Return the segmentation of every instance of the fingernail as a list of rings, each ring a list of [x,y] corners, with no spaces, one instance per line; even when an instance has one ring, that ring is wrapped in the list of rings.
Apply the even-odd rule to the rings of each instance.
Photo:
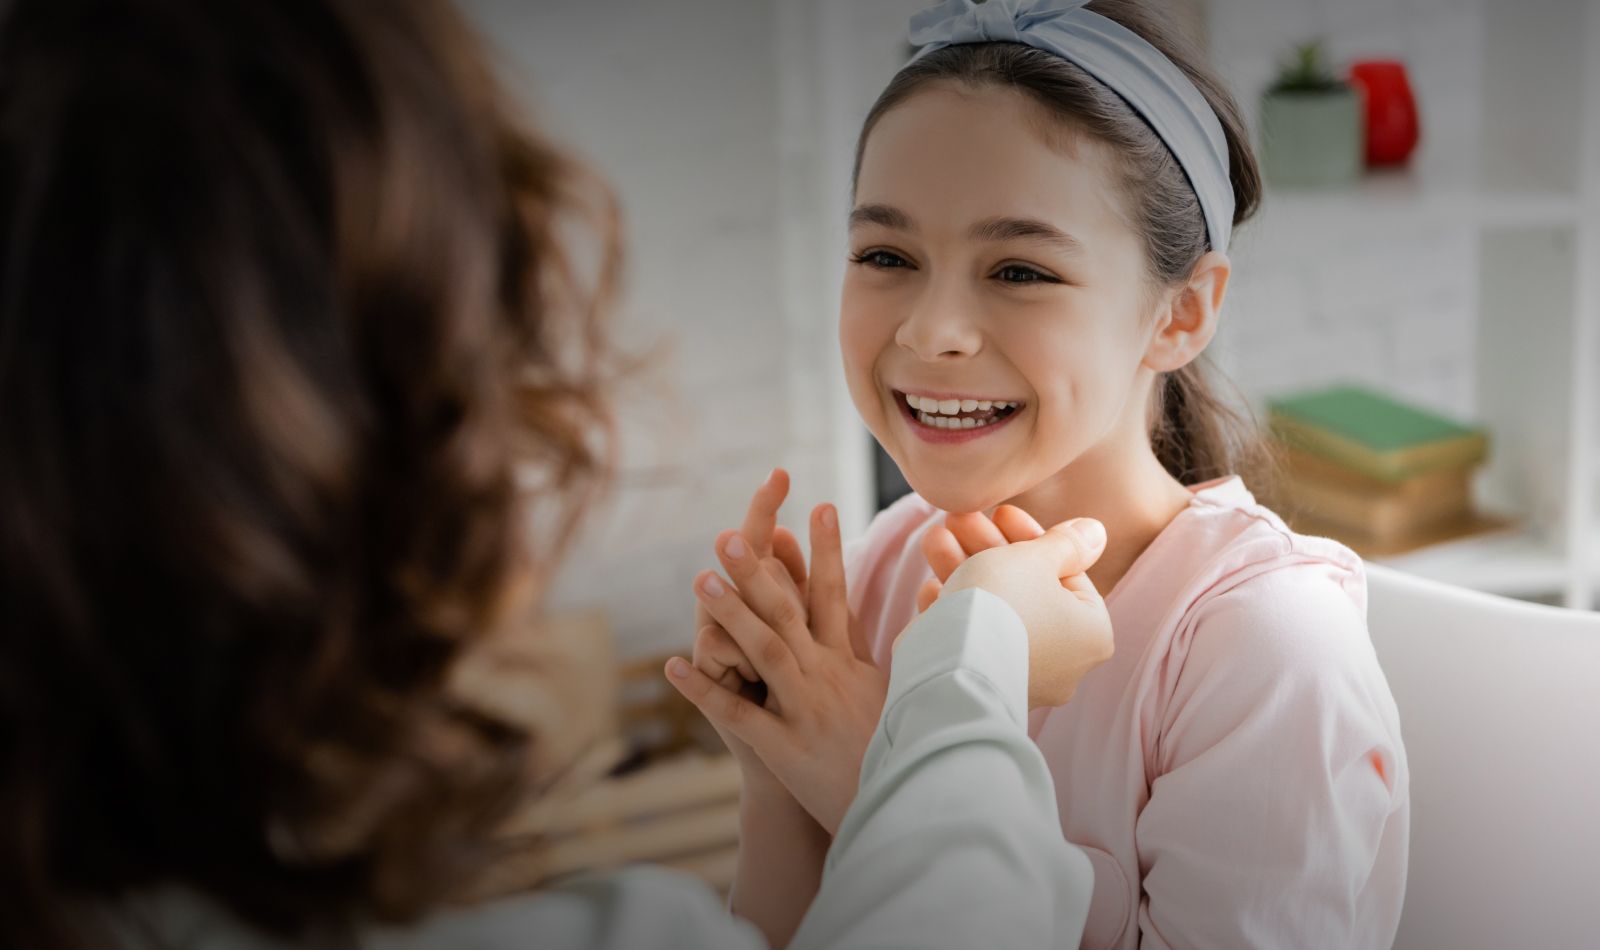
[[[775,468],[770,471],[763,485],[771,484],[778,474],[778,469]]]
[[[1080,518],[1073,522],[1073,527],[1081,539],[1091,551],[1098,551],[1103,548],[1107,540],[1105,528],[1101,522],[1091,518]]]
[[[820,516],[820,520],[823,527],[829,530],[836,528],[836,516],[835,511],[832,505],[823,505]]]
[[[741,537],[736,534],[728,539],[724,546],[724,552],[730,558],[736,560],[744,558],[747,552],[747,548]]]
[[[706,578],[702,585],[702,590],[709,596],[713,598],[720,598],[726,593],[725,589],[719,578],[713,575]]]
[[[687,663],[680,658],[674,658],[668,662],[668,671],[671,676],[678,679],[684,679],[688,677],[689,671],[689,667]]]

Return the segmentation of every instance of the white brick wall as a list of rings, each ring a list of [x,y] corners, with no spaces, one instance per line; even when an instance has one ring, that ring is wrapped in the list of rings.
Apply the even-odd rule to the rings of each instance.
[[[820,262],[802,236],[812,224],[795,221],[795,208],[816,210],[814,137],[791,131],[812,91],[789,78],[796,52],[785,46],[797,16],[773,0],[615,0],[606,4],[465,0],[464,6],[503,59],[511,85],[531,104],[537,120],[589,159],[616,187],[628,219],[628,296],[616,328],[629,350],[651,354],[646,372],[619,393],[623,472],[608,502],[595,513],[555,588],[556,606],[600,604],[609,612],[623,656],[684,646],[693,637],[690,579],[713,563],[710,546],[718,529],[736,526],[750,492],[780,463],[793,471],[797,489],[786,520],[801,527],[811,503],[838,496],[835,427],[817,402],[836,390],[835,298],[814,276]]]

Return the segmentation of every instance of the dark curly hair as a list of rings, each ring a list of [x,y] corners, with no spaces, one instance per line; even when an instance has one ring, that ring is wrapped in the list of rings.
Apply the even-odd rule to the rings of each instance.
[[[444,0],[119,0],[18,0],[0,12],[0,633],[0,946],[57,947],[86,941],[72,909],[174,882],[200,890],[264,931],[287,936],[361,917],[406,920],[441,900],[486,853],[487,831],[536,781],[533,735],[453,693],[450,674],[475,645],[528,608],[609,460],[609,421],[602,398],[607,354],[599,323],[617,279],[617,224],[607,191],[513,116],[475,37]]]

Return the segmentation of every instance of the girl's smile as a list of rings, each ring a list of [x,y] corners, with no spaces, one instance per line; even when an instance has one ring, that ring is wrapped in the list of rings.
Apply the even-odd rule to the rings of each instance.
[[[899,416],[916,436],[931,444],[940,445],[965,444],[999,432],[1028,407],[1020,400],[925,390],[905,391],[890,389],[890,395],[901,408]]]

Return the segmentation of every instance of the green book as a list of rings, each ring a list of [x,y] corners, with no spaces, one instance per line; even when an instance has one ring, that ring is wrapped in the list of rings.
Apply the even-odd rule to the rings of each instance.
[[[1467,426],[1359,386],[1341,386],[1269,401],[1269,423],[1276,437],[1288,445],[1320,457],[1352,471],[1391,483],[1446,469],[1476,465],[1488,457],[1488,438],[1484,429]]]

